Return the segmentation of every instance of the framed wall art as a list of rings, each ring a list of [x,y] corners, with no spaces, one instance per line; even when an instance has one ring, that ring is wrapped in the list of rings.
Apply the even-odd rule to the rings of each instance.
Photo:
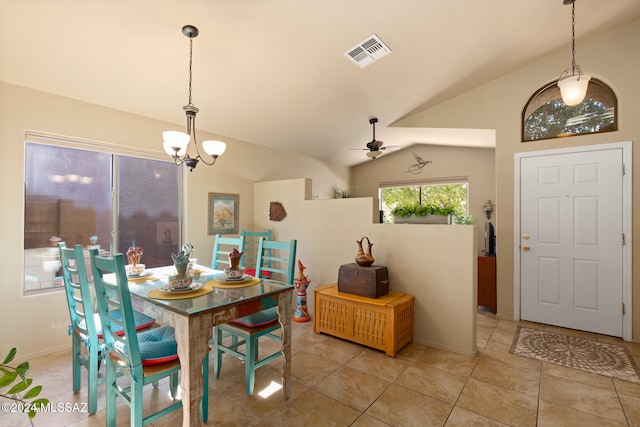
[[[239,194],[209,193],[208,196],[208,235],[223,234],[238,234],[239,210]]]

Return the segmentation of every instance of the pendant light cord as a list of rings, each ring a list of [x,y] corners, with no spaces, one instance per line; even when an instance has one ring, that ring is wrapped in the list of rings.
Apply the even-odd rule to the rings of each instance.
[[[576,1],[572,2],[572,75],[575,75],[576,68],[575,53],[575,2]]]

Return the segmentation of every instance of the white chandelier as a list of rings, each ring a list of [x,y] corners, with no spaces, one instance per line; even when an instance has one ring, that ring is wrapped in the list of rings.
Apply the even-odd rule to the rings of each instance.
[[[191,172],[200,161],[208,165],[213,165],[219,156],[223,154],[226,148],[226,143],[219,141],[207,140],[202,143],[203,151],[209,155],[212,160],[208,162],[205,158],[201,156],[197,143],[195,125],[195,119],[199,109],[192,104],[192,58],[193,38],[198,36],[199,32],[195,26],[189,25],[185,25],[182,29],[182,33],[189,38],[189,67],[188,104],[183,107],[187,120],[187,133],[176,131],[167,131],[163,132],[163,147],[166,153],[172,157],[176,165],[185,163]],[[189,154],[190,139],[194,142],[196,156],[192,158]]]

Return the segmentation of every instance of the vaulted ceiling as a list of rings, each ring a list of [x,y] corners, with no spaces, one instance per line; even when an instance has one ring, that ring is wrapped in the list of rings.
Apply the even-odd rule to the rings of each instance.
[[[138,0],[134,1],[60,0],[0,0],[0,80],[177,124],[175,129],[184,129],[183,105],[187,104],[189,40],[180,32],[184,24],[196,25],[201,33],[194,41],[193,64],[193,102],[199,109],[197,128],[221,135],[348,166],[367,160],[363,151],[352,151],[347,148],[363,148],[371,138],[370,117],[379,117],[376,136],[388,145],[406,146],[418,143],[479,146],[491,146],[493,141],[486,132],[393,128],[393,122],[529,64],[549,54],[565,51],[570,65],[571,8],[558,0],[237,0]],[[576,0],[576,37],[579,42],[640,18],[640,0]],[[390,54],[361,69],[343,54],[375,33],[392,50]]]

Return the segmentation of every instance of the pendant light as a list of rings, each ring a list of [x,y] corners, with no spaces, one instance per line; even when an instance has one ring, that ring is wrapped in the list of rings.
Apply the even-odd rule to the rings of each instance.
[[[572,63],[571,67],[563,71],[560,76],[557,84],[560,90],[563,101],[568,106],[574,106],[579,104],[584,100],[587,90],[589,81],[591,77],[582,73],[580,67],[576,64],[575,57],[575,0],[563,0],[563,4],[567,5],[571,3],[572,9]]]
[[[208,162],[205,158],[201,156],[196,139],[195,119],[199,109],[192,104],[192,58],[193,38],[197,37],[199,33],[198,29],[194,26],[190,25],[185,25],[182,29],[182,33],[189,38],[189,71],[188,94],[188,104],[183,107],[187,120],[187,132],[171,131],[167,131],[163,132],[163,147],[166,153],[172,157],[176,165],[185,163],[191,172],[201,160],[205,165],[213,165],[219,156],[222,155],[226,148],[226,143],[219,141],[213,141],[209,140],[202,143],[203,151],[209,155],[212,160]],[[192,158],[189,154],[190,141],[193,140],[196,156]]]

